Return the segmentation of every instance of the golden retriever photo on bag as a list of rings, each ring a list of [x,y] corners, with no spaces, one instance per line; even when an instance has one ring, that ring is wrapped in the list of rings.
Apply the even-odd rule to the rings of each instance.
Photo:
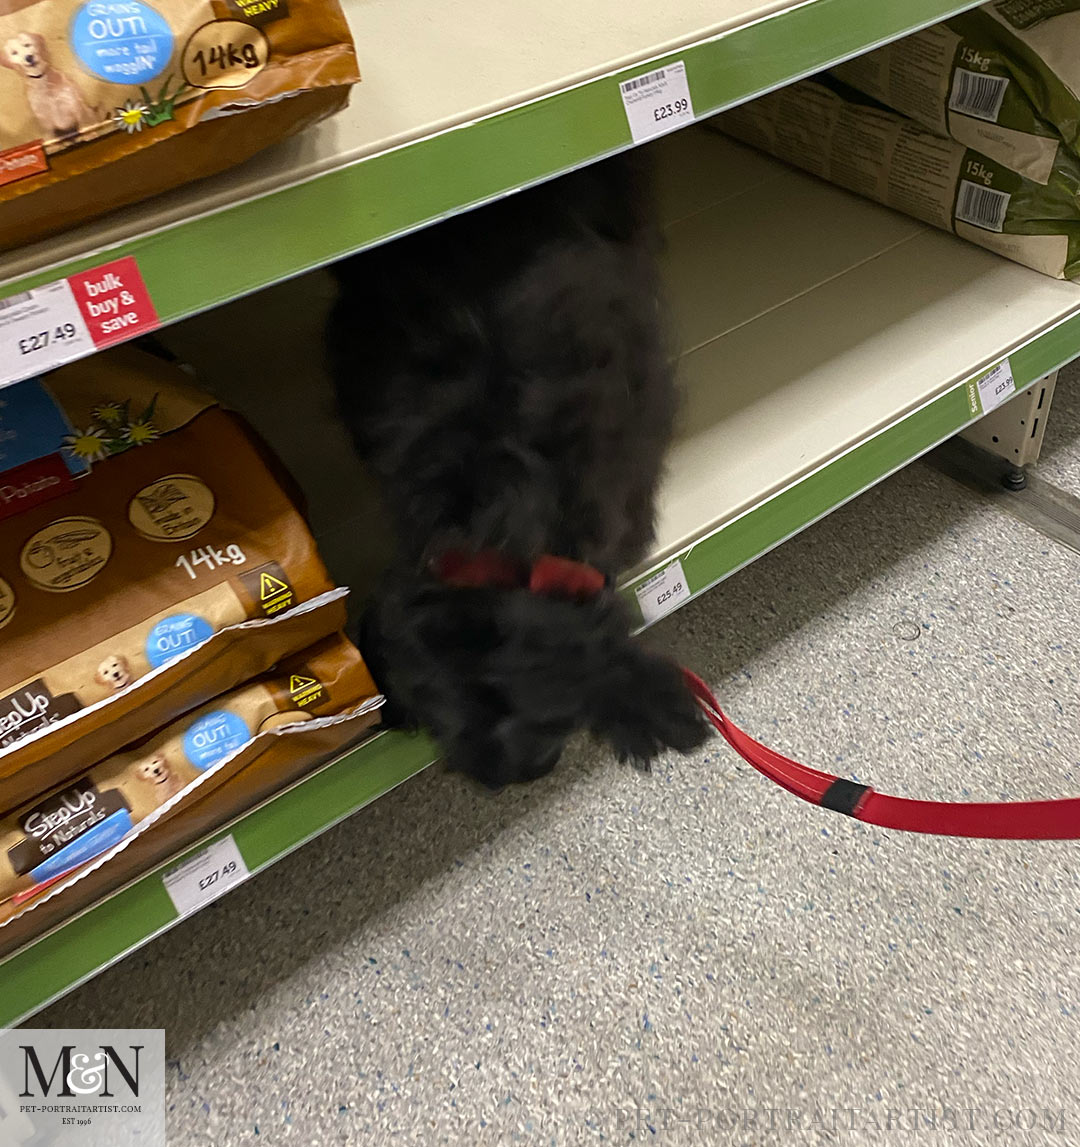
[[[37,121],[45,142],[61,139],[69,140],[93,128],[99,118],[88,105],[75,83],[52,64],[44,36],[35,33],[21,32],[6,41],[0,53],[0,64],[22,75],[30,110]]]

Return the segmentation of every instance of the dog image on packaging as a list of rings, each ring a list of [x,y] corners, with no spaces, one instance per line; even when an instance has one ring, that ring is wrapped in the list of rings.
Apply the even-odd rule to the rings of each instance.
[[[263,733],[348,710],[379,695],[358,651],[342,636],[329,639],[280,667],[277,671],[209,703],[141,743],[94,766],[77,779],[0,819],[0,902],[29,900],[50,884],[125,839],[144,819],[181,795],[192,782],[223,769]],[[303,753],[303,739],[296,739],[297,752]]]
[[[1,0],[0,19],[0,250],[27,243],[71,224],[241,162],[255,152],[345,106],[350,86],[360,78],[347,22],[337,0],[128,0],[119,3],[95,3],[82,0]]]
[[[22,31],[8,39],[0,50],[0,64],[18,73],[24,81],[26,98],[42,138],[59,141],[73,139],[92,128],[100,118],[88,105],[74,80],[63,74],[52,62],[45,37],[37,33]]]

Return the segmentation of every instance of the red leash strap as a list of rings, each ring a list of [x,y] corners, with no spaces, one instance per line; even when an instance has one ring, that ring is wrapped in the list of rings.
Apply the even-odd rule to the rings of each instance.
[[[766,777],[809,803],[841,812],[865,823],[891,829],[938,835],[1022,840],[1080,839],[1080,798],[1024,802],[974,803],[949,803],[898,798],[879,793],[867,786],[809,768],[759,743],[731,722],[704,681],[684,668],[686,682],[711,723],[738,754]]]

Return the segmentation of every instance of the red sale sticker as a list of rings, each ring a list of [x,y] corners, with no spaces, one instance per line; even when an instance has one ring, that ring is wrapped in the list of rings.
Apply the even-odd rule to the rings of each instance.
[[[158,328],[160,322],[134,257],[125,258],[0,299],[0,387],[14,383]]]
[[[126,257],[69,277],[68,283],[96,348],[108,347],[159,327],[158,317],[134,258]]]

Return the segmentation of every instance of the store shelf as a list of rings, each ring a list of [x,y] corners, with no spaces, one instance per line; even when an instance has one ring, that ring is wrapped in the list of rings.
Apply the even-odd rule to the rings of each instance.
[[[652,572],[678,557],[692,595],[701,591],[974,420],[969,383],[1007,356],[1020,389],[1080,353],[1080,286],[1051,280],[832,187],[700,128],[658,142],[662,213],[667,222],[670,295],[680,341],[685,404],[661,499],[658,546],[651,558],[625,580],[629,596]],[[330,297],[318,276],[201,317],[169,333],[174,346],[195,363],[205,381],[247,412],[308,489],[320,542],[335,566],[377,534],[370,504],[362,494],[350,505],[346,493],[359,487],[355,460],[314,365],[305,371],[303,435],[290,394]],[[159,874],[151,873],[0,964],[0,1024],[13,1022],[176,922]],[[230,829],[251,871],[258,871],[425,766],[435,753],[426,740],[385,734],[240,818]],[[272,337],[289,314],[295,316],[295,338],[284,347]]]
[[[667,61],[685,60],[694,108],[701,117],[972,5],[951,0],[695,0],[671,4],[601,0],[584,5],[570,1],[486,0],[432,5],[424,0],[345,0],[364,75],[347,111],[223,176],[205,180],[40,244],[0,256],[0,298],[120,257],[135,256],[160,319],[167,323],[289,277],[396,234],[630,145],[630,137],[617,82]]]
[[[677,558],[691,595],[695,596],[981,416],[972,382],[1008,356],[1018,391],[1080,354],[1080,286],[1046,277],[783,165],[701,127],[659,143],[669,240],[670,282],[683,350],[680,370],[687,397],[660,500],[657,550],[626,579],[629,592]]]
[[[177,923],[178,917],[162,881],[161,873],[221,837],[232,834],[250,871],[255,874],[404,781],[434,760],[434,747],[425,737],[385,732],[270,799],[161,864],[0,964],[0,1027],[11,1026]]]

